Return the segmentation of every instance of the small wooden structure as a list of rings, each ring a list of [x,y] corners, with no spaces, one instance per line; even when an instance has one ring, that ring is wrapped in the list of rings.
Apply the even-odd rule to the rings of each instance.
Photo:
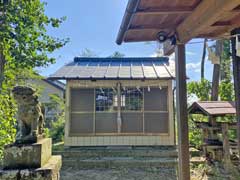
[[[174,78],[174,69],[166,57],[158,58],[88,58],[76,57],[73,62],[66,65],[50,77],[53,79],[63,79],[67,80],[66,97],[66,115],[65,138],[65,146],[98,146],[121,145],[140,146],[151,145],[175,145],[174,136],[173,105],[172,81]]]
[[[209,38],[213,39],[220,38],[231,38],[232,44],[233,69],[234,77],[234,85],[235,89],[238,126],[238,148],[240,152],[240,65],[240,58],[236,54],[236,36],[239,36],[240,32],[239,28],[240,26],[240,0],[156,0],[129,0],[119,31],[116,42],[120,45],[123,42],[130,42],[153,41],[161,40],[163,43],[165,56],[175,52],[176,62],[176,99],[178,130],[178,142],[179,146],[178,150],[179,154],[179,180],[190,180],[189,153],[188,132],[187,113],[186,77],[186,74],[185,43],[194,38]],[[161,33],[166,36],[160,38]]]
[[[190,114],[202,114],[206,116],[216,117],[230,115],[235,115],[236,113],[235,103],[234,102],[222,101],[202,101],[198,102],[195,102],[190,106],[188,110]]]
[[[201,114],[208,117],[208,122],[203,122],[193,119],[197,126],[203,130],[203,143],[202,145],[204,153],[206,157],[221,161],[223,160],[227,170],[231,167],[231,159],[230,155],[234,155],[236,158],[236,154],[238,154],[237,145],[237,141],[230,141],[228,135],[228,130],[237,128],[237,122],[231,122],[217,121],[216,119],[219,117],[224,117],[228,115],[235,116],[236,110],[234,102],[220,101],[202,101],[198,102],[194,102],[189,108],[189,114]],[[221,133],[221,138],[217,135]]]

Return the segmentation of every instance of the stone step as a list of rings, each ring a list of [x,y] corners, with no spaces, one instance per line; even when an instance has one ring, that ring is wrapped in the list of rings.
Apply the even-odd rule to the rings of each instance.
[[[132,157],[111,157],[113,158],[107,157],[103,157],[99,159],[63,159],[63,169],[71,168],[74,169],[82,169],[101,168],[120,168],[118,167],[127,168],[138,168],[157,167],[174,167],[178,164],[176,158],[146,158],[148,159],[141,158],[137,159]]]
[[[63,169],[79,169],[104,168],[109,169],[121,167],[124,168],[157,168],[166,167],[175,168],[177,164],[177,151],[175,145],[170,147],[88,147],[68,148],[61,151],[54,151],[54,154],[62,155],[63,161]],[[192,162],[198,164],[203,161],[195,158]]]
[[[120,167],[125,168],[159,168],[164,167],[174,168],[177,166],[178,160],[177,158],[143,158],[123,157],[101,157],[103,158],[95,159],[63,159],[63,169],[82,169],[101,168],[112,169]],[[190,159],[191,164],[196,164],[194,165],[200,164],[204,164],[206,161],[206,159],[202,157],[194,157]]]
[[[112,157],[156,157],[160,158],[169,157],[177,157],[177,152],[175,147],[154,148],[148,147],[140,147],[136,148],[124,147],[107,147],[103,148],[97,147],[93,147],[95,148],[72,148],[66,149],[62,151],[54,151],[53,154],[62,155],[63,158],[72,159],[70,158],[84,159],[91,158]]]

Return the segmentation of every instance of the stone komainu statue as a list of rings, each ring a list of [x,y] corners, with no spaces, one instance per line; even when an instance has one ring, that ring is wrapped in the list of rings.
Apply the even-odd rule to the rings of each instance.
[[[39,138],[43,137],[44,129],[44,118],[43,114],[41,110],[41,105],[38,99],[38,97],[35,90],[32,88],[24,86],[17,86],[12,90],[15,101],[16,100],[18,107],[17,119],[18,125],[16,140],[16,143],[36,143]]]

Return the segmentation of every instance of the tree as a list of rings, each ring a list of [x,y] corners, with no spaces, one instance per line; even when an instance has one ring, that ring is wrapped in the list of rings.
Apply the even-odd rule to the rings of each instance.
[[[202,58],[201,63],[201,79],[202,79],[206,78],[204,76],[204,69],[205,63],[206,51],[207,43],[207,39],[204,39],[203,50]]]
[[[111,55],[108,57],[115,58],[122,58],[126,55],[118,51],[116,51]]]
[[[46,32],[47,32],[46,27],[49,26],[56,28],[65,20],[65,17],[59,19],[55,18],[50,18],[44,14],[44,7],[45,3],[43,3],[39,0],[24,1],[20,0],[3,1],[1,0],[0,3],[0,24],[1,22],[0,31],[0,89],[5,75],[4,71],[5,69],[5,65],[8,63],[11,68],[30,68],[34,67],[45,66],[50,63],[54,63],[55,59],[53,58],[49,58],[48,54],[59,48],[63,46],[67,43],[68,39],[60,39],[49,36]]]
[[[220,95],[221,100],[226,101],[233,101],[234,99],[234,90],[233,85],[231,81],[232,81],[231,70],[231,65],[230,48],[230,41],[228,40],[224,40],[223,43],[223,50],[221,56],[222,56],[220,64],[221,68],[220,75],[220,80],[221,78],[219,97]]]
[[[47,17],[44,13],[44,4],[39,0],[24,1],[20,0],[0,0],[0,159],[3,146],[13,141],[14,141],[16,132],[15,125],[16,121],[15,116],[17,108],[14,100],[11,95],[11,90],[14,85],[24,83],[23,79],[31,76],[32,68],[40,66],[46,66],[56,60],[53,58],[49,58],[48,54],[61,47],[67,43],[68,39],[60,39],[49,36],[46,29],[47,26],[58,27],[66,19],[64,18],[57,19]]]
[[[80,57],[98,57],[98,55],[93,51],[87,48],[86,48],[81,52]]]
[[[199,100],[202,101],[208,101],[210,98],[211,87],[211,83],[207,80],[205,79],[200,80],[202,81],[193,81],[188,83],[187,86],[188,95],[196,95]]]
[[[221,60],[220,65],[221,63],[221,67],[220,80],[222,81],[226,81],[230,82],[232,78],[231,73],[231,64],[230,47],[230,41],[228,40],[224,40],[223,42],[223,46],[221,56],[222,57]]]

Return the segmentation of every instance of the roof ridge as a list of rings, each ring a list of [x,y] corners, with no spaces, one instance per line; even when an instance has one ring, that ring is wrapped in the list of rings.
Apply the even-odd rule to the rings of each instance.
[[[135,61],[136,59],[136,61],[143,60],[154,60],[169,61],[169,58],[167,57],[120,57],[122,58],[116,57],[74,57],[74,62],[78,62],[84,60],[102,60],[100,61],[105,60],[112,61],[113,59],[120,60],[131,60]]]

